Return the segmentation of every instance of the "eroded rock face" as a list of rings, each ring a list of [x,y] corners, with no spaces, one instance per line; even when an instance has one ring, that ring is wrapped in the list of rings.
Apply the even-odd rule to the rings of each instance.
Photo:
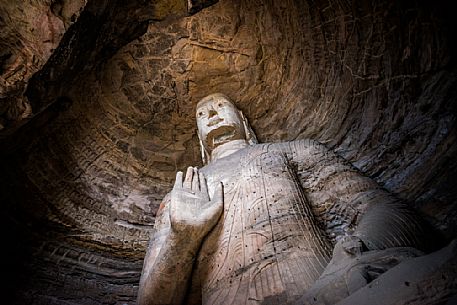
[[[409,1],[390,3],[315,1],[241,1],[222,1],[189,17],[177,14],[170,18],[150,18],[138,1],[115,8],[109,1],[103,4],[114,19],[101,25],[99,33],[85,26],[84,12],[89,16],[106,16],[89,3],[73,27],[74,45],[64,38],[54,57],[42,68],[58,39],[41,46],[40,61],[24,74],[22,68],[13,69],[13,60],[8,66],[11,73],[7,89],[19,84],[22,89],[11,95],[11,105],[30,103],[33,114],[46,109],[2,143],[2,201],[7,203],[8,225],[14,233],[7,242],[14,251],[11,274],[18,300],[38,303],[101,304],[134,302],[146,243],[160,200],[170,189],[175,172],[191,165],[201,166],[194,116],[195,103],[202,97],[213,92],[226,93],[242,109],[262,142],[312,138],[325,143],[383,186],[415,207],[448,238],[455,236],[457,194],[452,184],[456,176],[455,159],[457,149],[455,120],[456,76],[450,19],[445,16],[446,8],[428,7]],[[68,2],[51,12],[61,34],[72,21]],[[27,99],[21,94],[29,77],[41,69],[29,86]],[[89,43],[82,39],[85,30],[92,35]],[[195,10],[204,6],[195,1]],[[7,113],[2,103],[1,116]],[[16,111],[15,120],[24,114]]]
[[[86,0],[67,1],[63,0],[57,1],[41,0],[32,2],[14,1],[5,1],[0,8],[0,24],[2,28],[0,35],[0,98],[1,103],[0,110],[0,130],[32,115],[32,110],[28,100],[23,94],[27,84],[32,75],[41,69],[58,45],[67,28],[77,20],[80,12],[86,4]]]

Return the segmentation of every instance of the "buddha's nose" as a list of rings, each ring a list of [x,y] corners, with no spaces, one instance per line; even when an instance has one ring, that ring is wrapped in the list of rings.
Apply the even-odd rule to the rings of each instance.
[[[217,113],[214,109],[210,109],[208,113],[208,118],[210,118],[216,115],[217,115]]]

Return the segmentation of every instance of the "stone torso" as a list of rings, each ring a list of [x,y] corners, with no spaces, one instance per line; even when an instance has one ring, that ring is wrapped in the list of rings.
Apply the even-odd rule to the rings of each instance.
[[[318,277],[328,262],[331,248],[329,243],[316,225],[309,205],[292,166],[288,159],[288,150],[272,144],[260,144],[243,149],[227,157],[218,160],[201,169],[207,178],[210,194],[219,180],[224,183],[224,211],[218,223],[205,240],[199,254],[192,282],[192,298],[196,298],[195,290],[201,291],[202,304],[271,304],[292,302],[298,298]]]

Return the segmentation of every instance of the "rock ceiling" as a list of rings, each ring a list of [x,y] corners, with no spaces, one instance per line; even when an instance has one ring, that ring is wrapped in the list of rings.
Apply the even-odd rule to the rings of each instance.
[[[456,178],[456,102],[457,90],[452,20],[446,7],[427,7],[413,1],[233,1],[189,1],[159,1],[149,2],[137,0],[122,4],[114,1],[60,0],[37,1],[0,4],[0,94],[1,200],[6,207],[6,247],[11,249],[10,279],[16,301],[38,304],[133,304],[145,249],[156,211],[161,199],[169,190],[176,171],[191,165],[201,165],[193,112],[197,101],[208,93],[221,92],[230,96],[245,113],[262,142],[313,138],[325,143],[383,186],[415,207],[447,238],[455,237],[457,193],[453,185]]]

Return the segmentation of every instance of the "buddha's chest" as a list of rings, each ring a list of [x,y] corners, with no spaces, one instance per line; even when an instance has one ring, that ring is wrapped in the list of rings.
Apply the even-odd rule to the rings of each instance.
[[[295,180],[292,168],[285,154],[275,151],[268,151],[267,146],[260,146],[255,149],[246,150],[209,167],[203,171],[207,180],[209,192],[211,196],[217,184],[222,182],[224,187],[224,194],[227,199],[240,194],[249,199],[261,198],[262,194],[277,187],[289,187],[290,182]],[[242,200],[238,196],[237,200]]]

